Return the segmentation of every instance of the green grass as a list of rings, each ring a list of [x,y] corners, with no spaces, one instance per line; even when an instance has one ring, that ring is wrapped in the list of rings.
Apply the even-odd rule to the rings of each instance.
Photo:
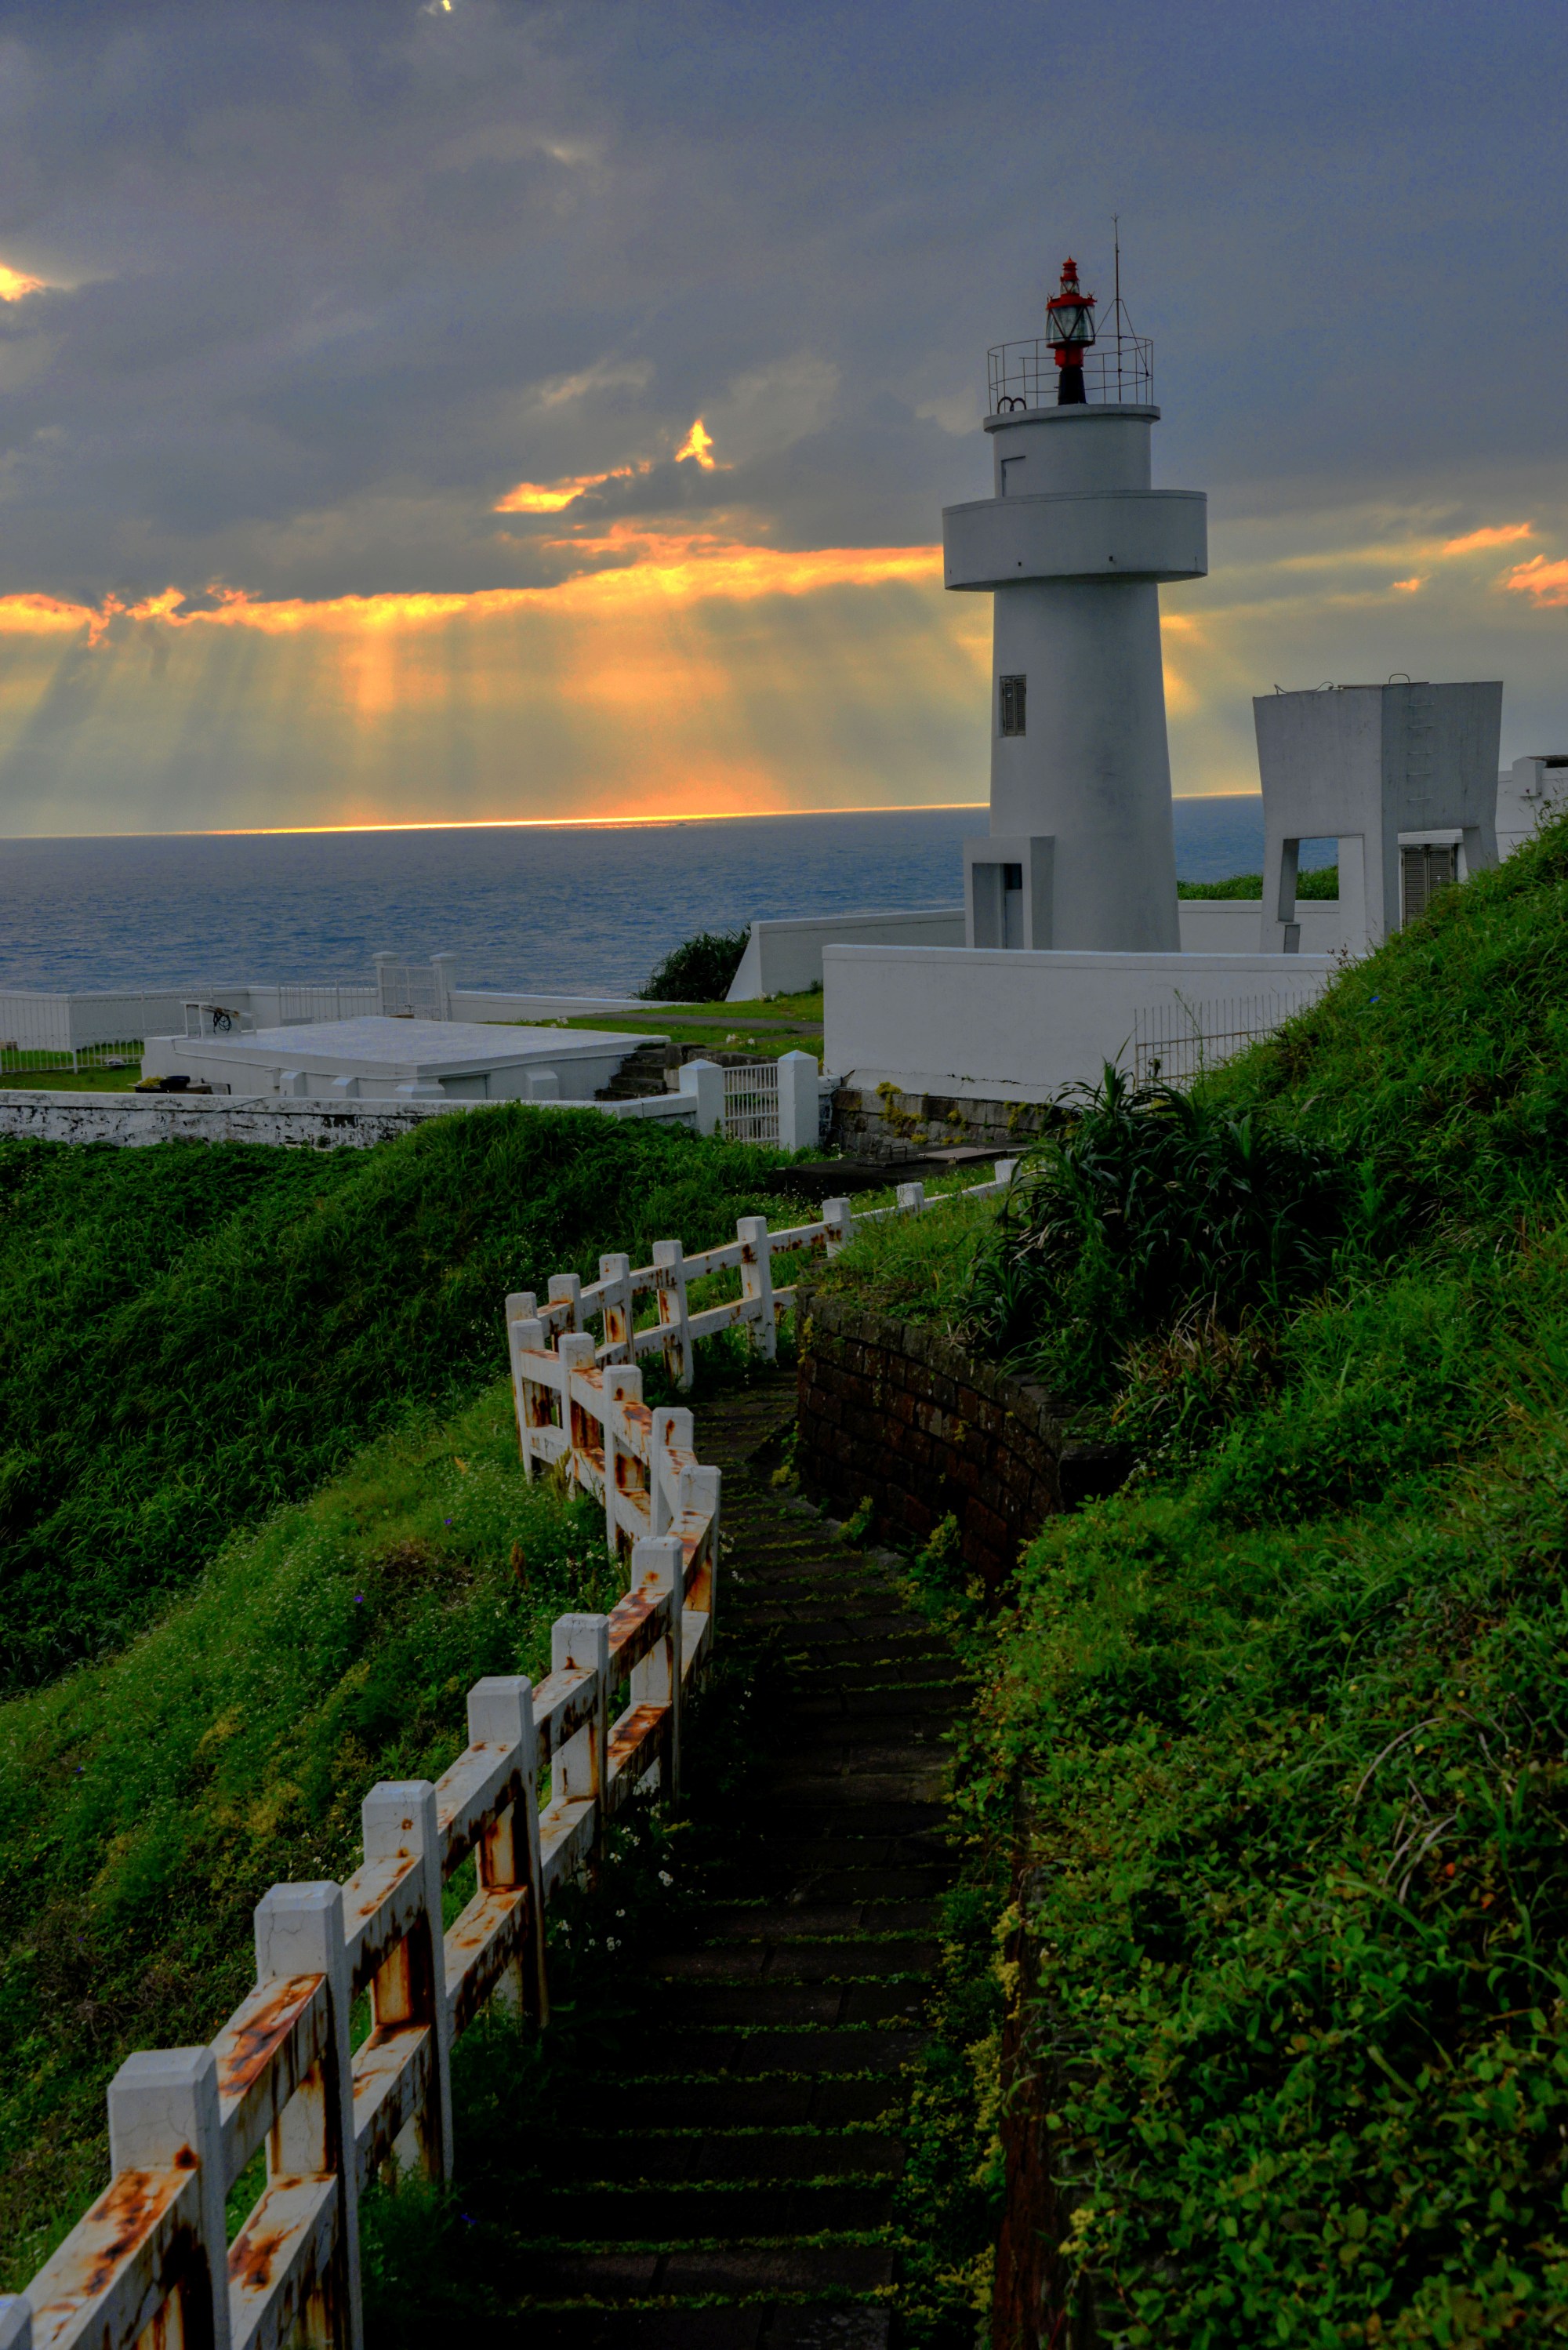
[[[655,1238],[678,1234],[691,1250],[732,1235],[738,1214],[781,1206],[769,1189],[780,1156],[577,1111],[498,1107],[440,1120],[371,1149],[310,1153],[199,1141],[130,1149],[0,1140],[0,1305],[8,1340],[0,1369],[0,1667],[12,1685],[38,1681],[130,1638],[233,1533],[331,1476],[360,1444],[416,1411],[453,1409],[504,1367],[503,1297],[573,1268],[594,1278],[600,1251],[618,1247],[646,1263]]]
[[[966,1742],[961,1797],[973,1894],[993,1922],[959,1947],[912,2177],[911,2232],[943,2247],[912,2330],[920,2343],[968,2343],[970,2263],[983,2249],[984,2208],[954,2234],[956,2179],[997,2192],[995,2031],[963,2020],[994,1974],[1024,2005],[1029,2061],[1046,2107],[1044,2227],[1069,2338],[1183,2350],[1250,2350],[1254,2344],[1552,2345],[1568,2338],[1568,829],[1560,826],[1500,869],[1453,890],[1270,1043],[1204,1082],[1199,1097],[1339,1158],[1351,1191],[1334,1268],[1312,1295],[1227,1323],[1198,1299],[1127,1350],[1107,1410],[1139,1464],[1122,1494],[1048,1525],[1025,1554],[1010,1611],[985,1622],[936,1546],[918,1570],[933,1607],[963,1633],[984,1687]]]
[[[1181,881],[1178,882],[1178,897],[1189,899],[1226,899],[1262,900],[1263,882],[1261,872],[1237,875],[1209,882]],[[1299,872],[1296,884],[1296,899],[1315,901],[1338,899],[1338,869],[1336,865]]]
[[[47,1069],[30,1067],[0,1071],[0,1092],[21,1089],[67,1092],[112,1093],[130,1091],[137,1084],[141,1071],[139,1054],[122,1068]]]
[[[8,2284],[22,2284],[107,2179],[103,2086],[129,2049],[206,2041],[253,1981],[250,1910],[273,1881],[344,1877],[358,1859],[359,1802],[379,1777],[435,1776],[463,1745],[465,1690],[484,1672],[548,1670],[549,1626],[562,1611],[608,1606],[624,1580],[605,1556],[602,1513],[522,1476],[509,1387],[498,1383],[445,1423],[427,1419],[366,1449],[311,1501],[275,1512],[260,1532],[230,1540],[192,1591],[123,1653],[0,1706],[0,2224]]]
[[[955,1200],[952,1204],[913,1216],[893,1216],[862,1228],[849,1244],[812,1275],[813,1286],[824,1293],[850,1295],[868,1311],[894,1319],[934,1323],[950,1335],[962,1335],[967,1327],[971,1284],[976,1259],[994,1226],[998,1202],[994,1197],[979,1201]],[[939,1188],[956,1191],[975,1179],[968,1174]]]

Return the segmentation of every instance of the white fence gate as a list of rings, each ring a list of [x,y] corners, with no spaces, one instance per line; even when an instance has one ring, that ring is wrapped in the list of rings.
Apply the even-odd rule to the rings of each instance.
[[[777,1145],[780,1139],[779,1098],[779,1068],[776,1060],[724,1067],[723,1130],[726,1139],[750,1143]]]

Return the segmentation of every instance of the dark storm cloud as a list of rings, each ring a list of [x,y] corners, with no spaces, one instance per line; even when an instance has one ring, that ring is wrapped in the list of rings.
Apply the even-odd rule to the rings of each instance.
[[[223,580],[274,596],[545,583],[589,560],[576,544],[616,523],[714,517],[781,546],[928,543],[942,500],[979,491],[984,464],[974,440],[987,342],[1034,331],[1052,267],[1071,244],[1106,294],[1110,212],[1121,208],[1136,320],[1157,341],[1165,478],[1210,487],[1219,505],[1329,504],[1367,492],[1429,496],[1445,475],[1562,459],[1563,182],[1548,132],[1563,99],[1563,18],[1555,5],[615,5],[535,8],[481,0],[89,8],[67,5],[0,17],[0,261],[56,288],[0,307],[0,589],[95,597]],[[509,487],[633,468],[552,517],[494,513]],[[672,460],[697,414],[712,432],[720,470]]]

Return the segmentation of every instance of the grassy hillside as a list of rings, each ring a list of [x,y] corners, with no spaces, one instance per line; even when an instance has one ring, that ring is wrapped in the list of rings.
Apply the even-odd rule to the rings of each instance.
[[[522,1477],[508,1384],[497,1384],[447,1422],[428,1422],[371,1445],[311,1502],[277,1511],[260,1532],[226,1544],[191,1592],[121,1654],[0,1705],[0,2237],[10,2282],[23,2281],[106,2178],[103,2085],[130,2048],[206,2040],[253,1981],[250,1910],[273,1881],[345,1876],[357,1859],[359,1802],[378,1777],[435,1776],[463,1743],[465,1690],[483,1672],[548,1670],[549,1626],[562,1611],[608,1606],[622,1579],[607,1563],[601,1513]]]
[[[1073,2341],[1169,2345],[1556,2343],[1568,2337],[1568,831],[1561,826],[1500,870],[1451,892],[1268,1045],[1207,1081],[1198,1103],[1237,1168],[1261,1139],[1335,1173],[1340,1219],[1329,1264],[1304,1290],[1257,1280],[1244,1299],[1213,1233],[1161,1260],[1162,1305],[1109,1364],[1081,1345],[1081,1371],[1141,1464],[1123,1494],[1049,1526],[1023,1560],[1014,1612],[983,1624],[933,1555],[919,1573],[971,1642],[987,1690],[969,1745],[964,1801],[1003,1982],[1024,2003],[1030,2070],[1044,2094],[1046,2190],[1033,2209]],[[913,2224],[942,2253],[923,2338],[967,2342],[973,2322],[954,2294],[972,2247],[951,2239],[947,2178],[998,2178],[985,2106],[948,2099],[913,2169],[935,2183]],[[1057,1288],[1127,1262],[1144,1208],[1112,1184]],[[980,1970],[955,1950],[955,2016]],[[981,2081],[996,2076],[991,2037],[968,2052]]]
[[[389,1145],[315,1155],[237,1145],[182,1144],[131,1150],[0,1139],[0,1313],[7,1336],[0,1373],[0,1675],[15,1688],[120,1646],[234,1531],[315,1488],[369,1438],[424,1408],[452,1409],[504,1366],[503,1296],[572,1267],[594,1276],[600,1250],[624,1247],[645,1263],[654,1238],[678,1234],[692,1248],[731,1233],[736,1215],[763,1208],[775,1156],[591,1113],[498,1108],[434,1121]]]

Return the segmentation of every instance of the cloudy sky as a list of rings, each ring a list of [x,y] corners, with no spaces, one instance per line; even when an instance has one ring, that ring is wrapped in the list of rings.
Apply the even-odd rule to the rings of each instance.
[[[1044,298],[1068,249],[1104,292],[1118,211],[1128,307],[1157,354],[1157,481],[1210,493],[1211,577],[1163,593],[1175,785],[1190,793],[1253,788],[1250,695],[1331,678],[1502,676],[1505,754],[1568,746],[1568,361],[1563,149],[1568,22],[1559,0],[8,0],[0,10],[0,835],[623,815],[964,802],[986,795],[989,601],[940,588],[940,507],[987,491],[985,347],[1040,330]]]

